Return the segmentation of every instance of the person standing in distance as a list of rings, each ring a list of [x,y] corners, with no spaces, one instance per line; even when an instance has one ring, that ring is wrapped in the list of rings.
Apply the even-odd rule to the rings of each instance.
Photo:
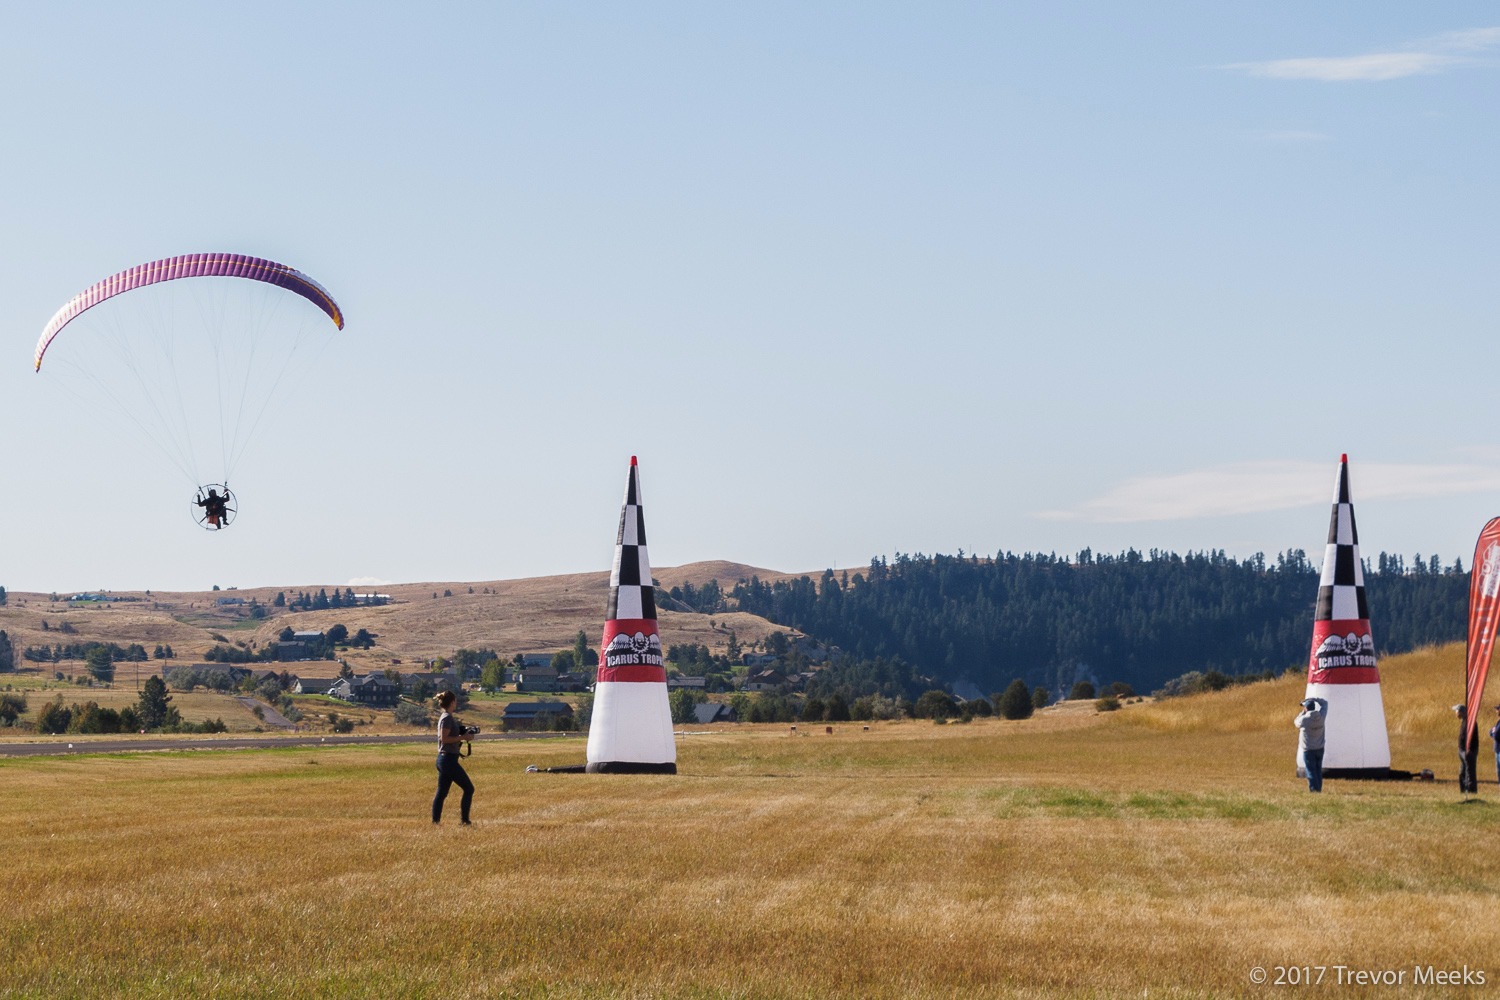
[[[1496,777],[1500,779],[1500,705],[1496,705],[1496,724],[1490,727],[1490,741],[1496,749]]]
[[[462,825],[470,825],[470,811],[474,790],[474,786],[460,763],[460,747],[465,741],[462,725],[452,711],[456,701],[455,692],[444,690],[435,699],[441,713],[438,721],[439,749],[437,760],[438,784],[431,811],[434,825],[440,824],[445,799],[452,785],[456,784],[463,792],[460,805]]]
[[[1500,704],[1494,707],[1497,714],[1497,722],[1491,729],[1489,734],[1495,750],[1497,770],[1497,778],[1500,778]]]
[[[1294,719],[1294,724],[1299,730],[1299,742],[1310,792],[1320,793],[1322,788],[1322,776],[1325,745],[1325,728],[1328,704],[1323,698],[1309,698],[1300,703],[1305,710]]]
[[[1463,704],[1455,704],[1453,709],[1460,723],[1458,742],[1458,753],[1460,764],[1459,778],[1460,792],[1464,794],[1477,794],[1477,766],[1478,742],[1477,719],[1472,729],[1467,716],[1467,706]]]

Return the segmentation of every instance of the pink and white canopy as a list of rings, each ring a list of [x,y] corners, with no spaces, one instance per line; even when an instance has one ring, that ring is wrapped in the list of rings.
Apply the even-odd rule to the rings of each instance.
[[[343,314],[326,289],[314,279],[284,264],[245,255],[225,253],[200,253],[177,256],[138,265],[102,280],[75,296],[54,315],[43,330],[35,351],[35,369],[40,370],[43,357],[52,341],[70,322],[89,309],[122,293],[156,283],[190,277],[232,277],[264,282],[284,288],[306,298],[328,315],[339,330],[344,326]]]

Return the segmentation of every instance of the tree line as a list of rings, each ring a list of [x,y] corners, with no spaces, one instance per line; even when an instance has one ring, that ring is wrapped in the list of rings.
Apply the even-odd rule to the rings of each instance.
[[[278,592],[272,603],[272,607],[285,608],[291,611],[302,611],[347,608],[363,605],[383,605],[389,602],[386,597],[369,597],[362,599],[357,596],[350,586],[341,591],[336,586],[331,595],[324,589],[320,589],[315,596],[298,590],[289,600],[285,592]]]
[[[1079,681],[1127,683],[1137,690],[1155,690],[1171,679],[1194,671],[1232,676],[1277,673],[1306,660],[1320,572],[1302,550],[1289,550],[1269,562],[1262,553],[1239,561],[1220,551],[1180,554],[1155,550],[1099,556],[1086,549],[1070,560],[1053,554],[909,555],[874,559],[866,571],[767,583],[756,578],[738,583],[730,593],[738,607],[837,647],[840,651],[808,693],[909,694],[928,678],[946,684],[968,679],[985,692],[1003,689],[1015,677],[1063,693]],[[1464,637],[1468,575],[1458,560],[1444,569],[1436,556],[1407,561],[1381,552],[1373,567],[1365,561],[1366,589],[1377,649],[1388,654]]]

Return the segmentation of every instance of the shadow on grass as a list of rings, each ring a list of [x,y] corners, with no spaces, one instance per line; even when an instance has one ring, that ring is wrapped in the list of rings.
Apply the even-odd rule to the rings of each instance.
[[[1440,808],[1459,810],[1470,812],[1494,810],[1495,806],[1492,802],[1476,797],[1465,797],[1457,801],[1443,804]]]
[[[1292,813],[1282,806],[1246,796],[1165,792],[1104,793],[1081,789],[1059,788],[1025,789],[991,789],[981,796],[996,803],[998,814],[1006,816],[1040,816],[1066,818],[1142,819],[1190,820],[1199,819],[1256,821],[1288,818]]]

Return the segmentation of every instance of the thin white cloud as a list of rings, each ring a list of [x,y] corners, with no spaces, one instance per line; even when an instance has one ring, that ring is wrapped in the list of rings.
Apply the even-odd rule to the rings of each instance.
[[[1261,130],[1246,133],[1247,138],[1256,141],[1278,143],[1327,142],[1331,137],[1325,133],[1308,130]]]
[[[1328,463],[1300,462],[1242,462],[1168,475],[1130,479],[1097,497],[1067,509],[1040,513],[1043,519],[1111,523],[1133,523],[1242,515],[1329,503],[1333,495],[1335,469]],[[1351,464],[1351,485],[1356,501],[1430,498],[1488,491],[1500,492],[1500,467],[1469,464],[1437,465]]]
[[[1457,57],[1432,53],[1405,53],[1397,52],[1345,57],[1314,57],[1285,59],[1254,63],[1233,64],[1230,68],[1242,69],[1253,76],[1289,80],[1312,80],[1332,82],[1392,80],[1417,75],[1435,73],[1459,61]]]
[[[1464,51],[1477,51],[1500,45],[1500,27],[1488,27],[1446,33],[1436,36],[1428,42],[1431,47]]]
[[[1455,66],[1472,63],[1473,55],[1500,45],[1500,28],[1489,27],[1450,32],[1417,42],[1402,50],[1347,56],[1304,57],[1229,64],[1225,68],[1264,78],[1288,80],[1312,80],[1324,82],[1383,81],[1438,73]]]
[[[379,586],[385,586],[389,585],[393,582],[387,579],[370,576],[351,578],[346,585],[352,587]]]

